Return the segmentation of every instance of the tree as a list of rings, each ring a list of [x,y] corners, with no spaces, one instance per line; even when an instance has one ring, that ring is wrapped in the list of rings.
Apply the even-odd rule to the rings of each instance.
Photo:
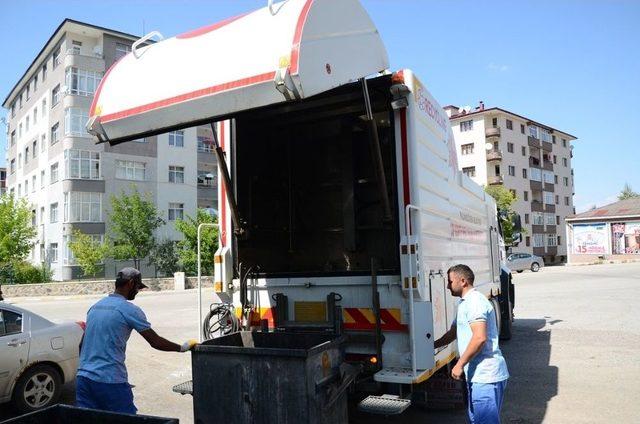
[[[156,245],[152,250],[149,257],[149,265],[155,265],[157,269],[166,275],[171,275],[180,269],[180,258],[176,249],[176,243],[171,240],[164,240],[164,241]]]
[[[0,196],[0,264],[5,265],[17,262],[25,259],[31,250],[33,240],[37,233],[36,228],[31,225],[31,213],[24,198],[18,201],[11,195]]]
[[[510,246],[513,244],[514,225],[513,220],[517,214],[513,211],[512,206],[517,200],[517,196],[512,192],[503,186],[501,185],[491,185],[485,187],[485,192],[492,196],[495,199],[499,213],[505,245]]]
[[[83,233],[78,230],[74,230],[72,239],[69,243],[69,247],[72,252],[76,262],[82,269],[84,276],[95,276],[97,272],[101,270],[105,259],[108,255],[109,249],[109,245],[108,241],[102,242],[87,234]]]
[[[111,196],[111,204],[112,210],[109,217],[113,243],[111,254],[116,260],[133,260],[135,267],[139,269],[141,259],[147,257],[155,245],[154,230],[164,224],[164,220],[159,215],[157,210],[148,193],[143,197],[134,187],[130,196],[123,191],[119,197]]]
[[[625,183],[623,190],[622,190],[618,196],[618,200],[620,201],[625,200],[632,198],[636,198],[640,197],[639,193],[633,191],[631,187],[628,183]]]
[[[184,237],[178,244],[178,253],[185,271],[189,275],[193,275],[197,274],[197,228],[202,223],[213,223],[217,224],[217,219],[203,209],[198,209],[196,219],[187,216],[185,220],[178,220],[175,225],[176,229],[182,233]],[[214,255],[218,247],[218,228],[205,227],[201,231],[201,271],[203,275],[212,275],[214,268]]]

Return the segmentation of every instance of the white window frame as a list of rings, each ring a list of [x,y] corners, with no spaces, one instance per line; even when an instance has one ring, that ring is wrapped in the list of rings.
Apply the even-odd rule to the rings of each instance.
[[[471,178],[476,176],[476,171],[475,166],[470,166],[472,167],[466,167],[462,168],[462,172],[466,175]]]
[[[544,225],[544,213],[542,212],[534,212],[536,211],[532,212],[532,224],[535,225]]]
[[[557,235],[555,234],[547,234],[546,241],[546,245],[549,247],[553,247],[557,246]]]
[[[168,215],[168,221],[175,221],[179,219],[181,220],[184,219],[184,203],[177,203],[171,202],[170,204],[169,202]]]
[[[50,168],[50,184],[56,183],[59,179],[59,164],[57,161],[56,163],[52,164]]]
[[[52,145],[56,144],[59,140],[60,132],[59,122],[57,122],[50,128],[51,140],[50,139],[51,145]]]
[[[57,223],[58,221],[58,202],[57,202],[50,204],[50,223]]]
[[[556,225],[556,215],[552,213],[546,213],[544,214],[545,218],[545,224],[548,225]]]
[[[131,52],[131,46],[127,44],[123,43],[118,43],[117,41],[115,48],[115,60],[118,60],[126,55]]]
[[[542,173],[540,169],[536,168],[530,168],[529,171],[529,176],[530,180],[541,182],[542,182]]]
[[[116,171],[115,175],[117,179],[129,180],[138,181],[146,181],[146,163],[142,162],[119,160],[115,160]]]
[[[545,239],[544,234],[543,234],[535,233],[537,234],[533,234],[533,247],[539,247],[537,248],[544,247],[545,247]]]
[[[52,108],[58,104],[61,99],[61,91],[59,83],[58,85],[57,85],[53,88],[51,93],[52,99]]]
[[[90,192],[66,192],[64,195],[64,222],[102,222],[102,193]]]
[[[465,121],[461,121],[460,124],[460,132],[464,132],[473,130],[473,120],[467,120]]]
[[[84,96],[93,96],[103,76],[101,72],[88,71],[74,67],[68,67],[65,71],[65,82],[68,94]]]
[[[169,166],[168,182],[170,183],[179,184],[184,184],[185,168],[186,167],[180,166]],[[179,182],[178,179],[182,179]]]
[[[182,130],[177,130],[168,133],[169,141],[169,146],[179,148],[183,148],[184,146],[184,131]]]
[[[66,235],[63,237],[64,241],[64,254],[63,263],[72,265],[76,263],[75,258],[71,249],[69,245],[73,240],[73,235]],[[92,239],[100,244],[104,242],[104,234],[85,234]],[[104,265],[104,260],[97,263],[99,265]]]
[[[58,243],[50,243],[49,246],[49,258],[50,262],[55,263],[59,262],[58,261]]]
[[[101,179],[100,170],[101,172],[101,158],[99,152],[75,149],[68,149],[64,151],[65,171],[65,179],[76,179],[97,180]]]
[[[474,153],[474,143],[467,143],[461,145],[461,154],[464,155],[469,155]]]
[[[89,119],[89,113],[87,109],[81,108],[70,107],[70,108],[65,109],[65,136],[72,136],[89,137],[89,135],[86,129],[86,124]]]
[[[554,194],[551,192],[543,191],[543,202],[546,204],[550,205],[554,204]]]

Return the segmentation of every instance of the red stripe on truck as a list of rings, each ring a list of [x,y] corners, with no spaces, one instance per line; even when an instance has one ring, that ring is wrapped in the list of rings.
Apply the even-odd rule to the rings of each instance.
[[[290,73],[295,75],[298,71],[299,63],[300,45],[302,33],[309,11],[314,0],[307,0],[302,10],[297,23],[292,46],[291,55],[291,60]]]

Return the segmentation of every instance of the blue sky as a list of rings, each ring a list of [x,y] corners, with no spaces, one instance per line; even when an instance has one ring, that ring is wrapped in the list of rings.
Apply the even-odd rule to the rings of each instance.
[[[392,69],[409,68],[415,70],[442,106],[449,104],[474,106],[482,99],[487,107],[501,107],[577,136],[573,160],[576,188],[574,202],[578,211],[612,202],[625,183],[640,191],[639,155],[637,125],[640,106],[640,34],[636,22],[640,16],[640,1],[555,0],[486,1],[362,0],[380,31],[389,53]],[[157,30],[168,37],[265,5],[268,1],[234,0],[185,1],[79,1],[24,0],[3,2],[0,32],[0,95],[2,101],[50,36],[65,17],[133,34]],[[0,124],[0,165],[5,164],[6,129]]]

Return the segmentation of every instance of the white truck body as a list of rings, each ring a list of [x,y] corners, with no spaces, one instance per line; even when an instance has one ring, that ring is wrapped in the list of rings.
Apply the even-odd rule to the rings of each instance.
[[[390,74],[386,51],[367,13],[356,0],[291,0],[274,6],[274,14],[267,8],[136,50],[114,65],[103,79],[92,106],[89,130],[101,141],[115,144],[143,136],[213,121],[228,162],[236,200],[247,223],[248,241],[235,238],[228,195],[220,183],[219,200],[220,249],[216,253],[216,290],[230,293],[238,307],[242,276],[239,263],[262,268],[248,279],[247,297],[256,321],[265,320],[273,326],[273,294],[286,294],[290,321],[323,321],[327,315],[327,294],[340,293],[344,331],[350,334],[373,331],[377,323],[372,308],[371,281],[365,259],[376,256],[383,264],[377,278],[380,306],[383,368],[374,375],[376,381],[406,384],[422,383],[457,355],[455,343],[435,352],[432,342],[446,332],[455,317],[456,303],[447,288],[447,268],[464,262],[476,272],[476,288],[491,299],[500,292],[499,245],[495,202],[458,169],[456,152],[448,117],[423,84],[409,69]],[[357,81],[370,75],[375,120],[384,141],[385,186],[394,213],[390,224],[379,219],[377,202],[363,202],[358,197],[372,197],[367,187],[372,180],[360,123],[364,108]],[[318,183],[308,168],[314,166],[314,156],[336,165],[338,188],[333,191],[329,180]],[[305,213],[311,221],[335,215],[338,226],[310,231],[309,241],[304,240]],[[375,355],[371,345],[354,343],[346,348],[349,354]],[[274,167],[289,167],[288,176],[266,166],[255,157],[262,157]],[[304,185],[319,190],[316,197],[304,191]],[[273,198],[261,195],[267,186],[274,190]],[[322,213],[316,216],[309,203],[316,202]],[[348,160],[339,149],[350,145]],[[265,246],[270,230],[274,247]]]

